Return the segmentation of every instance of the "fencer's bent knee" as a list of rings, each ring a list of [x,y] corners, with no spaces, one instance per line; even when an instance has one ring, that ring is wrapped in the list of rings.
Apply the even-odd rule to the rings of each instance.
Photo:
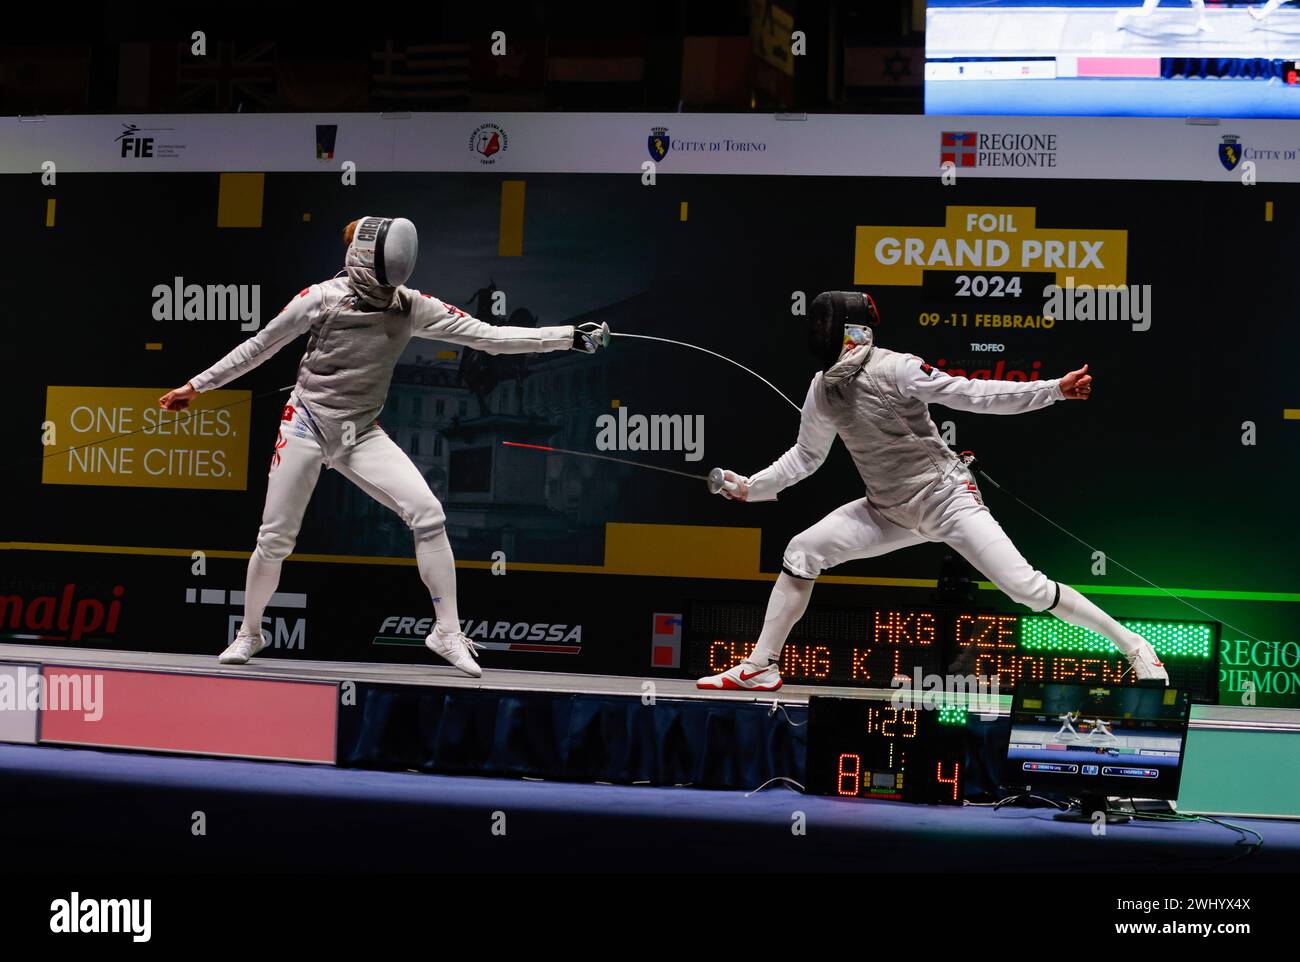
[[[276,562],[284,560],[292,551],[296,543],[296,535],[263,524],[259,531],[256,544],[256,551],[265,561]]]
[[[809,580],[816,580],[825,566],[825,561],[819,552],[815,551],[810,539],[806,538],[807,532],[803,532],[790,541],[783,556],[783,568],[793,576]]]
[[[443,507],[430,491],[426,490],[426,494],[418,499],[411,509],[411,514],[405,519],[411,529],[417,542],[428,540],[437,536],[445,527],[446,517]]]
[[[1041,572],[1035,569],[1030,569],[1024,576],[1006,579],[1005,583],[1000,583],[999,587],[1013,600],[1028,607],[1035,612],[1045,611],[1054,605],[1058,596],[1056,585]]]

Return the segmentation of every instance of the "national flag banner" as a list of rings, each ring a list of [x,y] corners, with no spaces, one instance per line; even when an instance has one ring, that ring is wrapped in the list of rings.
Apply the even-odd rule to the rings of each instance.
[[[740,108],[748,107],[750,92],[748,84],[750,42],[748,37],[708,37],[684,37],[682,52],[681,98],[684,103],[693,106],[728,106]]]
[[[178,44],[179,58],[177,72],[178,89],[176,107],[187,110],[231,111],[252,107],[267,109],[276,106],[277,83],[275,46],[274,42],[220,42],[215,50],[204,56],[193,56],[187,44]]]
[[[366,110],[370,105],[370,60],[367,52],[363,50],[355,58],[330,60],[318,59],[285,59],[282,55],[277,62],[278,103],[286,111],[321,112]]]
[[[0,114],[87,113],[92,79],[91,50],[89,45],[49,45],[32,47],[0,44]],[[51,23],[50,34],[58,32]]]
[[[643,82],[647,63],[645,42],[639,39],[606,38],[598,40],[583,37],[555,38],[547,48],[546,78],[547,84],[634,84]]]
[[[886,47],[856,46],[845,44],[843,51],[843,80],[845,88],[910,87],[918,87],[923,85],[925,71],[925,53],[923,47],[898,46]]]
[[[389,41],[371,51],[371,94],[373,103],[380,107],[411,110],[434,109],[467,105],[469,98],[470,70],[469,44],[463,43],[421,44],[405,44]]]
[[[492,44],[475,44],[470,54],[470,74],[475,95],[485,92],[515,92],[539,90],[545,84],[547,52],[545,40],[511,35],[506,39],[504,53],[496,53]]]

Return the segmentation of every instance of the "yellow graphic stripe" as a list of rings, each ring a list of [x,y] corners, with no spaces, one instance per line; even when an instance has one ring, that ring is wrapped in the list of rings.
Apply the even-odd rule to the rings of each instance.
[[[759,570],[760,529],[752,528],[608,523],[606,529],[604,564],[596,565],[506,561],[508,571],[756,581],[772,581],[777,574]],[[195,549],[24,542],[9,542],[3,547],[20,550],[140,556],[190,557]],[[399,566],[415,566],[414,558],[293,553],[289,559],[296,562]],[[834,576],[822,576],[821,582],[836,584],[934,589],[938,585],[935,579]],[[204,550],[206,557],[242,560],[248,558],[250,551]],[[491,570],[495,562],[480,560],[460,560],[456,567],[469,570]]]
[[[265,177],[264,173],[220,173],[217,219],[217,228],[258,228],[262,226]]]
[[[523,255],[523,237],[526,182],[521,180],[508,180],[502,182],[499,234],[499,256],[506,256],[518,257]]]

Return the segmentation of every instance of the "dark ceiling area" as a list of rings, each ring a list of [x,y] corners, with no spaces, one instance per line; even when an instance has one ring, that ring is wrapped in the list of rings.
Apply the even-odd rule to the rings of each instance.
[[[62,18],[28,12],[26,22],[6,13],[6,31],[0,39],[0,114],[41,115],[82,113],[505,110],[922,113],[923,0],[720,0],[672,3],[445,3],[322,7],[314,17],[306,5],[141,6],[87,5]]]

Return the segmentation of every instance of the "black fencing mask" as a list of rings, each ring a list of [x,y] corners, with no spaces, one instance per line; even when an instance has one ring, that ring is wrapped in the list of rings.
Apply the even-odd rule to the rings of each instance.
[[[821,369],[825,370],[835,363],[844,349],[846,324],[873,328],[879,323],[879,316],[874,302],[867,293],[856,291],[821,292],[811,303],[807,319],[808,346],[817,359]]]

